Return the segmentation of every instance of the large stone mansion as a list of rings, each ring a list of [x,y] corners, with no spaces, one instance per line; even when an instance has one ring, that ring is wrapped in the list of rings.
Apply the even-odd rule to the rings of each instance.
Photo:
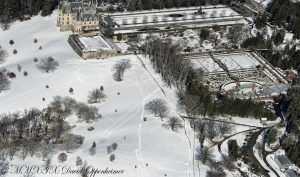
[[[96,0],[75,0],[73,1],[63,0],[59,6],[59,8],[57,20],[57,26],[61,28],[60,29],[61,31],[65,31],[72,30],[74,34],[78,34],[91,31],[99,31],[99,19],[96,13]]]
[[[70,35],[68,41],[70,45],[79,56],[84,59],[96,58],[98,59],[103,58],[101,59],[112,57],[121,54],[121,50],[111,41],[100,34],[100,29],[99,27],[100,23],[100,19],[96,12],[97,0],[63,0],[60,4],[57,19],[57,25],[61,31],[67,31],[71,30],[74,35]]]

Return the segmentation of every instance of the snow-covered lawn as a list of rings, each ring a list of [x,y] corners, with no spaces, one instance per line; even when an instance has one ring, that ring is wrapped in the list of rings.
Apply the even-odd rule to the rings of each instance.
[[[75,164],[76,157],[79,156],[90,165],[99,169],[112,168],[118,170],[125,170],[122,175],[105,175],[109,176],[143,177],[162,176],[175,176],[179,177],[188,176],[190,169],[190,154],[188,141],[182,130],[175,132],[162,127],[162,123],[159,119],[144,112],[144,105],[153,98],[160,98],[165,99],[160,89],[149,73],[145,70],[136,56],[123,56],[102,60],[95,60],[83,61],[71,48],[66,41],[70,32],[59,32],[55,23],[56,15],[49,17],[34,17],[31,21],[23,22],[16,22],[7,32],[0,31],[0,45],[8,51],[10,56],[2,66],[15,73],[17,77],[12,79],[11,89],[0,94],[0,113],[16,112],[35,107],[44,108],[51,100],[54,95],[69,96],[79,101],[87,102],[88,91],[103,85],[107,98],[104,103],[96,104],[103,118],[93,124],[79,123],[75,117],[70,117],[66,120],[72,125],[77,125],[71,132],[85,137],[84,144],[78,149],[68,154],[68,160],[63,164],[57,162],[57,155],[62,152],[58,149],[52,153],[52,165],[68,165],[76,169]],[[114,81],[112,75],[112,67],[118,60],[126,58],[130,59],[133,66],[126,72],[124,81],[120,82]],[[43,73],[36,68],[34,58],[41,58],[51,56],[61,64],[54,73]],[[44,164],[41,157],[35,157],[22,160],[16,158],[9,163],[13,164],[40,165]],[[114,142],[118,143],[118,147],[115,153],[117,158],[113,163],[109,162],[109,156],[106,151],[106,147]],[[93,157],[89,153],[89,149],[94,141],[96,142],[96,153]],[[167,89],[169,98],[176,101],[175,90]],[[16,71],[19,63],[22,67],[22,72]],[[88,132],[87,128],[93,126],[96,130]],[[52,174],[45,175],[41,174],[35,176],[61,176]],[[71,86],[74,90],[74,94],[68,93]],[[11,54],[14,49],[19,50],[16,55]],[[14,40],[15,44],[9,45],[9,39]],[[28,71],[28,76],[23,76],[23,71]],[[34,38],[38,39],[38,43],[33,43]],[[171,113],[173,109],[175,105],[170,105]],[[15,173],[8,176],[21,176]],[[79,176],[70,174],[62,176]],[[143,117],[147,117],[147,121],[143,121]],[[39,46],[42,46],[42,50],[38,50]]]
[[[159,74],[155,73],[148,59],[142,56],[129,55],[116,57],[103,60],[82,60],[72,49],[67,42],[70,32],[60,32],[56,25],[56,13],[49,17],[34,17],[31,21],[13,23],[9,31],[0,31],[0,46],[8,51],[9,55],[6,62],[0,66],[5,68],[15,73],[17,77],[13,79],[10,90],[0,93],[0,114],[4,113],[21,112],[25,109],[46,107],[55,95],[69,96],[79,101],[86,102],[89,91],[102,86],[107,97],[106,102],[99,104],[95,104],[102,116],[101,120],[89,124],[77,121],[77,117],[71,116],[67,120],[70,124],[75,126],[70,133],[85,136],[84,143],[80,148],[69,153],[67,161],[62,164],[57,161],[57,155],[63,151],[57,149],[52,154],[52,165],[68,165],[75,169],[76,157],[80,156],[88,164],[100,170],[108,168],[118,170],[124,170],[123,174],[105,175],[109,176],[140,177],[157,177],[162,176],[183,177],[192,176],[193,171],[198,176],[204,176],[208,167],[193,160],[194,154],[193,148],[198,146],[198,141],[188,123],[185,121],[185,129],[174,132],[162,126],[163,122],[144,111],[144,107],[147,102],[155,98],[165,99],[168,103],[171,115],[177,115],[178,110],[177,103],[176,90],[165,86]],[[114,82],[112,69],[114,64],[121,59],[130,59],[132,66],[125,74],[123,82]],[[52,73],[44,73],[38,70],[34,58],[40,59],[48,56],[52,57],[59,62],[59,68]],[[10,163],[14,165],[39,165],[44,164],[41,157],[27,158],[23,161],[15,157]],[[113,162],[109,162],[109,156],[106,151],[106,147],[114,142],[119,144],[115,153],[117,159]],[[261,126],[259,120],[236,118],[232,118],[236,122],[242,122],[249,125]],[[89,149],[94,141],[96,145],[96,152],[94,156],[90,155]],[[214,150],[216,159],[220,161],[221,157],[215,145]],[[60,174],[36,175],[37,176],[61,176]],[[23,67],[20,73],[17,68],[18,64]],[[96,129],[92,131],[86,130],[91,126]],[[236,132],[245,129],[237,126]],[[127,45],[121,43],[125,52]],[[14,45],[9,44],[9,40],[14,40]],[[14,49],[18,51],[17,55],[12,54]],[[70,88],[74,90],[73,94],[68,93]],[[9,176],[21,176],[18,174],[9,174]],[[22,75],[24,71],[28,72],[27,76]],[[245,136],[241,136],[236,139],[242,140]],[[206,68],[210,70],[215,70],[220,68]],[[38,43],[33,42],[36,37]],[[247,62],[240,65],[249,65]],[[73,174],[63,176],[75,176]],[[143,121],[146,116],[147,121]]]

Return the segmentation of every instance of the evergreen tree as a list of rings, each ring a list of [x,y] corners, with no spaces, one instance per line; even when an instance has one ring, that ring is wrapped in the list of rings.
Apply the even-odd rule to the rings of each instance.
[[[53,8],[53,0],[45,0],[43,6],[42,10],[41,15],[44,16],[50,15]]]
[[[32,16],[33,15],[37,15],[42,9],[42,15],[45,16],[50,15],[55,8],[58,4],[58,0],[0,0],[0,22],[1,24],[3,29],[6,30],[9,28],[9,24],[13,21],[16,20],[21,19],[25,16],[23,15],[28,15]]]
[[[274,44],[277,46],[283,43],[283,42],[285,35],[285,31],[283,30],[279,32],[278,32],[275,37],[274,40]]]

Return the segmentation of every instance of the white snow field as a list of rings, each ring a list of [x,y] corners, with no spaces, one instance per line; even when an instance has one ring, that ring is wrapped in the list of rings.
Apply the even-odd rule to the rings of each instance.
[[[104,85],[104,92],[107,96],[106,101],[96,105],[102,115],[102,119],[94,123],[88,123],[78,122],[76,116],[71,116],[67,120],[70,124],[75,126],[70,133],[85,136],[84,144],[79,149],[69,152],[67,162],[59,163],[57,159],[58,154],[65,151],[57,148],[52,154],[52,165],[70,165],[74,171],[76,158],[80,156],[88,164],[100,170],[111,169],[124,170],[124,174],[104,175],[96,174],[95,177],[105,176],[112,177],[162,177],[166,175],[170,177],[190,177],[197,176],[204,177],[209,167],[194,160],[194,148],[199,146],[198,140],[191,129],[188,121],[184,122],[185,128],[174,132],[162,126],[166,121],[161,122],[159,118],[153,116],[144,111],[144,105],[149,101],[155,98],[165,99],[168,103],[171,115],[178,115],[176,90],[165,86],[159,74],[155,73],[148,59],[142,56],[128,55],[111,58],[104,60],[83,60],[74,52],[67,42],[70,32],[60,32],[56,25],[56,13],[49,17],[33,17],[30,21],[13,23],[9,31],[0,31],[0,46],[8,51],[9,56],[4,64],[0,65],[15,73],[17,77],[13,79],[10,90],[0,93],[0,114],[5,113],[20,112],[35,107],[44,109],[54,96],[69,96],[79,101],[86,102],[89,91]],[[39,58],[51,56],[60,63],[57,70],[52,73],[44,73],[38,70],[34,61],[34,57]],[[114,82],[112,69],[114,64],[121,59],[130,59],[133,66],[125,73],[123,82]],[[41,165],[45,164],[41,157],[34,156],[33,158],[27,157],[24,161],[16,157],[10,161],[10,165]],[[109,157],[105,148],[115,142],[119,145],[115,152],[116,158],[114,162],[109,162]],[[58,174],[36,174],[35,177],[67,177],[80,176],[77,174],[62,174],[58,171]],[[212,61],[209,59],[197,64],[207,68],[207,72],[217,71],[221,69],[216,66],[208,68]],[[259,120],[234,118],[235,122],[259,125]],[[88,149],[96,142],[96,154],[91,156]],[[216,146],[213,146],[215,159],[220,160],[221,156]],[[239,177],[235,173],[226,171],[229,177]],[[5,176],[19,177],[24,175],[16,174],[9,174]],[[237,126],[235,133],[246,129]],[[22,67],[22,71],[18,72],[17,67],[19,63]],[[74,90],[74,94],[68,93],[71,86]],[[92,131],[86,130],[91,126],[96,129]],[[13,45],[8,44],[11,39],[16,43]],[[23,75],[24,70],[28,72],[28,77]],[[237,136],[236,139],[242,140],[244,136]],[[18,51],[17,55],[12,54],[14,49]],[[39,42],[33,43],[35,37]],[[43,50],[38,50],[41,45]],[[146,117],[147,121],[142,120]]]
[[[13,23],[9,31],[0,31],[0,45],[10,53],[6,62],[0,66],[16,73],[17,77],[13,79],[10,90],[0,93],[0,113],[9,113],[35,107],[43,109],[51,100],[54,95],[69,96],[79,101],[87,102],[88,92],[103,85],[107,98],[104,103],[96,104],[103,118],[97,122],[88,124],[77,121],[77,117],[70,117],[67,121],[76,127],[72,129],[72,133],[85,136],[84,144],[77,150],[68,153],[68,159],[64,164],[57,162],[57,157],[61,150],[54,151],[52,155],[52,165],[69,165],[76,169],[75,164],[76,157],[79,156],[90,165],[100,170],[105,168],[120,170],[124,170],[124,174],[104,175],[102,176],[143,177],[155,177],[164,176],[181,177],[190,176],[192,168],[190,145],[182,130],[174,132],[163,127],[160,119],[147,114],[144,110],[145,103],[154,98],[160,98],[165,99],[160,89],[149,73],[145,70],[136,56],[122,56],[104,60],[92,60],[84,61],[74,52],[67,42],[69,32],[59,32],[55,22],[56,14],[49,17],[33,17],[31,21]],[[117,60],[129,58],[133,66],[125,74],[124,82],[114,82],[111,69]],[[36,68],[36,63],[33,61],[34,57],[40,58],[51,56],[61,64],[54,73],[43,73]],[[42,157],[35,157],[27,158],[23,161],[16,157],[9,163],[15,165],[43,165]],[[106,147],[114,142],[119,143],[116,152],[116,160],[111,163],[106,151]],[[38,174],[34,177],[45,176],[80,176],[73,174]],[[95,156],[89,155],[89,149],[94,141],[97,145]],[[175,91],[169,88],[168,95],[172,100],[176,100]],[[22,72],[16,71],[19,63],[22,67]],[[71,86],[74,90],[74,95],[68,92]],[[86,129],[92,126],[96,129],[90,132]],[[15,44],[9,45],[9,39],[14,40]],[[19,52],[15,55],[11,54],[14,49]],[[28,71],[28,76],[23,76],[23,71]],[[6,176],[20,176],[20,174],[10,174]],[[33,43],[34,38],[38,39],[38,43]],[[147,117],[147,121],[143,121],[143,117]],[[38,50],[39,46],[42,46],[42,50]],[[50,89],[45,89],[48,84]],[[207,170],[202,170],[203,175]],[[42,98],[47,99],[42,102]]]

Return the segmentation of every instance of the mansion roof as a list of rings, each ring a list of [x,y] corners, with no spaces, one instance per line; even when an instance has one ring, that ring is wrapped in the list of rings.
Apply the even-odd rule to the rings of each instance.
[[[96,13],[92,11],[92,5],[96,5],[96,0],[76,0],[78,1],[66,2],[68,1],[63,1],[59,8],[62,12],[63,14],[67,14],[69,13],[74,14],[77,20],[82,20],[80,21],[86,20],[90,20],[90,19],[94,20],[98,19]]]

